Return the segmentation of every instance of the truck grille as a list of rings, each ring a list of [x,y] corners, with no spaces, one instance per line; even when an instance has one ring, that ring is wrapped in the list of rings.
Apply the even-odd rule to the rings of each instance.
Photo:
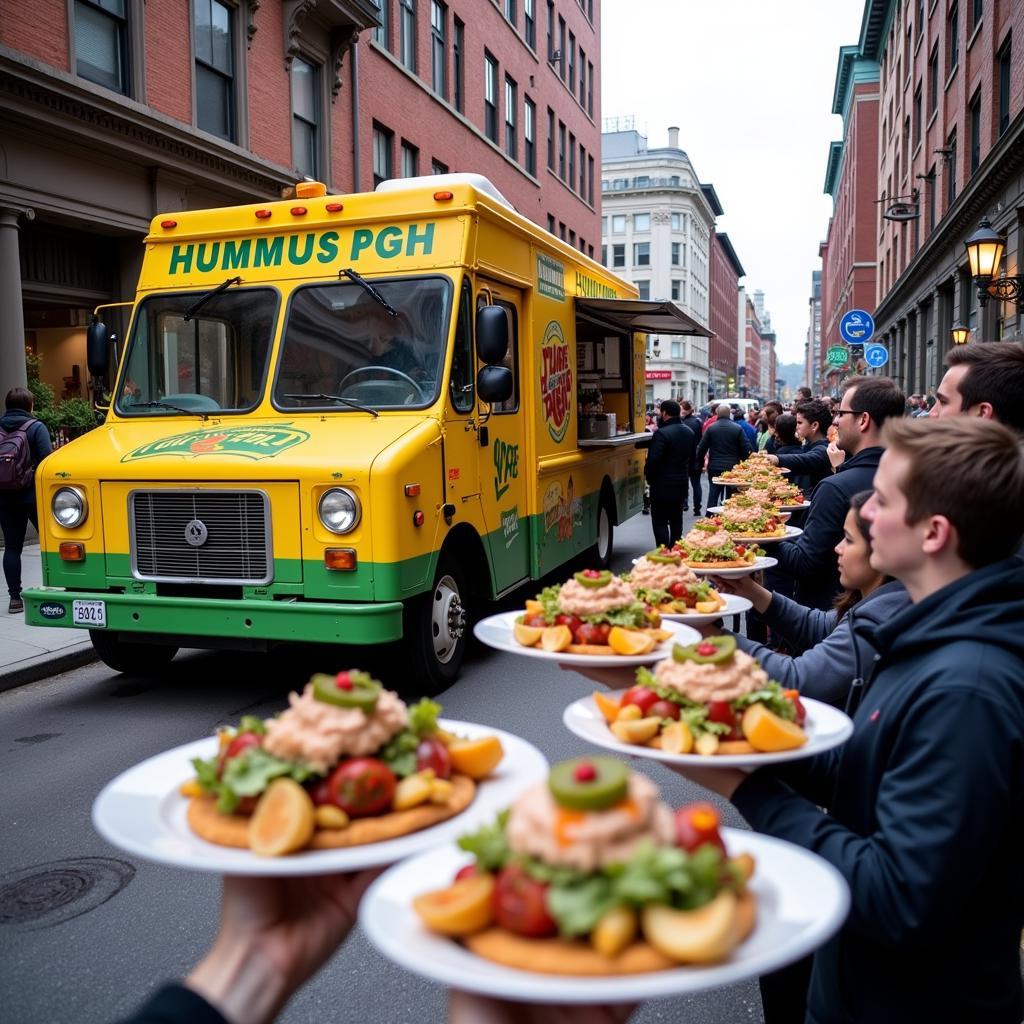
[[[272,552],[268,495],[260,491],[159,490],[131,492],[129,503],[133,574],[139,578],[175,582],[231,584],[266,584],[272,579]]]

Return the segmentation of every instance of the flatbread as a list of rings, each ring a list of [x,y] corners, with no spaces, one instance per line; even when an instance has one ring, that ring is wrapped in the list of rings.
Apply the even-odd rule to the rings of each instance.
[[[451,777],[454,792],[446,804],[425,804],[403,811],[395,811],[372,817],[354,819],[343,829],[317,829],[308,847],[312,849],[325,849],[349,847],[384,841],[427,828],[455,816],[470,805],[475,795],[476,783],[467,776],[456,774]],[[213,796],[205,795],[191,799],[187,811],[187,823],[198,836],[217,845],[248,849],[248,816],[219,813]]]
[[[686,560],[686,564],[692,568],[712,569],[719,568],[745,568],[750,567],[755,563],[742,559],[735,559],[737,560],[725,561],[704,562],[692,560]]]
[[[597,952],[587,941],[556,938],[534,939],[520,936],[499,927],[492,927],[463,940],[467,948],[475,954],[508,967],[544,974],[583,976],[612,976],[645,973],[675,968],[681,965],[662,954],[644,941],[637,941],[612,958]],[[746,890],[737,902],[737,945],[750,934],[756,924],[757,904],[753,895]]]
[[[771,533],[752,534],[733,534],[731,539],[742,542],[750,540],[775,539],[781,538],[786,536],[786,528],[783,526]]]

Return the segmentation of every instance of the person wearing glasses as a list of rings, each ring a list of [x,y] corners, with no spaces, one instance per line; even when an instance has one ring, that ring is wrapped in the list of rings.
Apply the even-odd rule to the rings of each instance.
[[[891,378],[853,376],[846,381],[842,400],[833,415],[833,424],[837,429],[837,445],[846,458],[834,474],[821,480],[815,488],[801,536],[774,546],[771,553],[779,562],[776,572],[785,574],[794,581],[797,601],[808,607],[828,610],[840,589],[837,563],[833,550],[843,537],[843,526],[851,498],[858,492],[871,489],[882,451],[881,431],[886,421],[904,416],[905,397]]]

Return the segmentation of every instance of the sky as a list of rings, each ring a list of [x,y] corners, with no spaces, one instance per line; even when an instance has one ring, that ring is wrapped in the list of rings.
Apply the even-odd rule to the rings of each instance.
[[[668,126],[680,127],[679,146],[687,152],[700,182],[713,184],[725,214],[717,220],[717,230],[727,232],[744,270],[748,295],[762,288],[776,338],[778,362],[803,362],[812,271],[821,267],[817,246],[824,239],[833,199],[823,192],[829,144],[842,138],[842,118],[831,113],[839,46],[857,44],[865,0],[601,0],[602,67],[602,119],[633,116],[650,149],[668,145]]]

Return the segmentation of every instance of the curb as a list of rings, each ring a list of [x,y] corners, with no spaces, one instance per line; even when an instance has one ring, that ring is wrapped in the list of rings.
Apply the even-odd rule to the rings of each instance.
[[[49,653],[31,658],[17,664],[8,671],[0,672],[0,692],[6,691],[86,665],[99,659],[90,641],[86,641],[75,645],[58,653]]]

